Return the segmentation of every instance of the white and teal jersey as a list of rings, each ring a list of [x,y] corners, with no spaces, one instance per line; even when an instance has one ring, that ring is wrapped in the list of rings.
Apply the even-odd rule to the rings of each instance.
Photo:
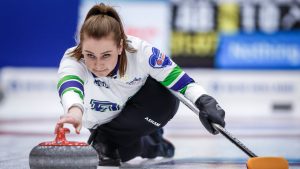
[[[88,70],[83,60],[79,60],[79,61],[67,54],[75,48],[68,49],[62,59],[58,71],[59,81],[57,86],[62,105],[66,113],[71,106],[78,106],[84,110],[83,123],[86,128],[94,128],[99,125],[109,122],[119,114],[124,107],[128,99],[134,95],[144,84],[148,76],[151,76],[163,85],[173,90],[181,92],[187,98],[194,103],[199,96],[205,93],[204,89],[191,78],[177,65],[167,56],[158,49],[138,38],[132,36],[128,36],[128,41],[130,46],[131,46],[138,51],[134,53],[126,52],[127,58],[127,68],[124,76],[120,77],[119,73],[116,67],[112,76],[108,77],[97,77]]]

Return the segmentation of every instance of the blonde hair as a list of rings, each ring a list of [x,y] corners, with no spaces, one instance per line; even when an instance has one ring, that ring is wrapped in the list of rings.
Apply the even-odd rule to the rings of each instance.
[[[79,39],[79,43],[75,49],[69,53],[73,57],[79,60],[83,58],[82,51],[82,43],[85,35],[92,38],[99,39],[111,35],[111,33],[116,44],[120,47],[121,42],[123,39],[122,47],[122,51],[119,57],[119,71],[121,78],[125,74],[127,66],[127,59],[125,50],[132,53],[136,52],[136,50],[128,45],[127,40],[127,36],[125,35],[123,25],[119,16],[115,9],[112,7],[102,3],[93,6],[87,14],[83,24],[80,30]]]

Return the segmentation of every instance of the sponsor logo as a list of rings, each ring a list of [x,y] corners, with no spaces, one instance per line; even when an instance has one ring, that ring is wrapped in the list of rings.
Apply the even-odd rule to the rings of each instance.
[[[153,47],[152,50],[152,54],[149,59],[149,63],[151,67],[156,68],[163,68],[167,66],[172,65],[172,63],[169,57],[163,53],[161,53],[158,49]]]
[[[142,78],[137,78],[135,77],[132,81],[128,82],[126,82],[126,84],[131,85],[135,85],[140,82]]]
[[[233,36],[222,36],[221,41],[216,57],[215,61],[217,66],[223,68],[240,68],[245,69],[249,68],[254,69],[268,68],[271,69],[278,68],[283,69],[300,68],[300,42],[299,38],[295,38],[300,35],[294,32],[292,33],[286,33],[282,32],[277,34],[271,35],[268,34],[254,33],[250,35],[242,34],[237,34]]]
[[[116,111],[120,110],[120,106],[118,104],[107,101],[100,101],[92,99],[91,99],[90,103],[91,105],[91,109],[96,111],[103,112],[112,111]]]
[[[148,117],[143,118],[150,123],[158,127],[161,125],[160,123],[156,122]]]
[[[110,88],[109,87],[109,85],[103,81],[99,80],[100,79],[95,79],[94,82],[94,84],[100,87]]]

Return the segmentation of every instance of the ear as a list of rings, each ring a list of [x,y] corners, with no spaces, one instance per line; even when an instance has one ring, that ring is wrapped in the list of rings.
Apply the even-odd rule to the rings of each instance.
[[[118,53],[120,56],[123,50],[123,39],[121,39],[118,49]]]

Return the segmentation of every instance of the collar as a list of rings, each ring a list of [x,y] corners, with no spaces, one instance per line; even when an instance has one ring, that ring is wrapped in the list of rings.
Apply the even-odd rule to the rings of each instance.
[[[119,69],[120,61],[120,56],[118,56],[118,60],[116,65],[114,69],[113,69],[111,73],[110,72],[108,76],[113,78],[116,79],[117,78],[117,74]]]

